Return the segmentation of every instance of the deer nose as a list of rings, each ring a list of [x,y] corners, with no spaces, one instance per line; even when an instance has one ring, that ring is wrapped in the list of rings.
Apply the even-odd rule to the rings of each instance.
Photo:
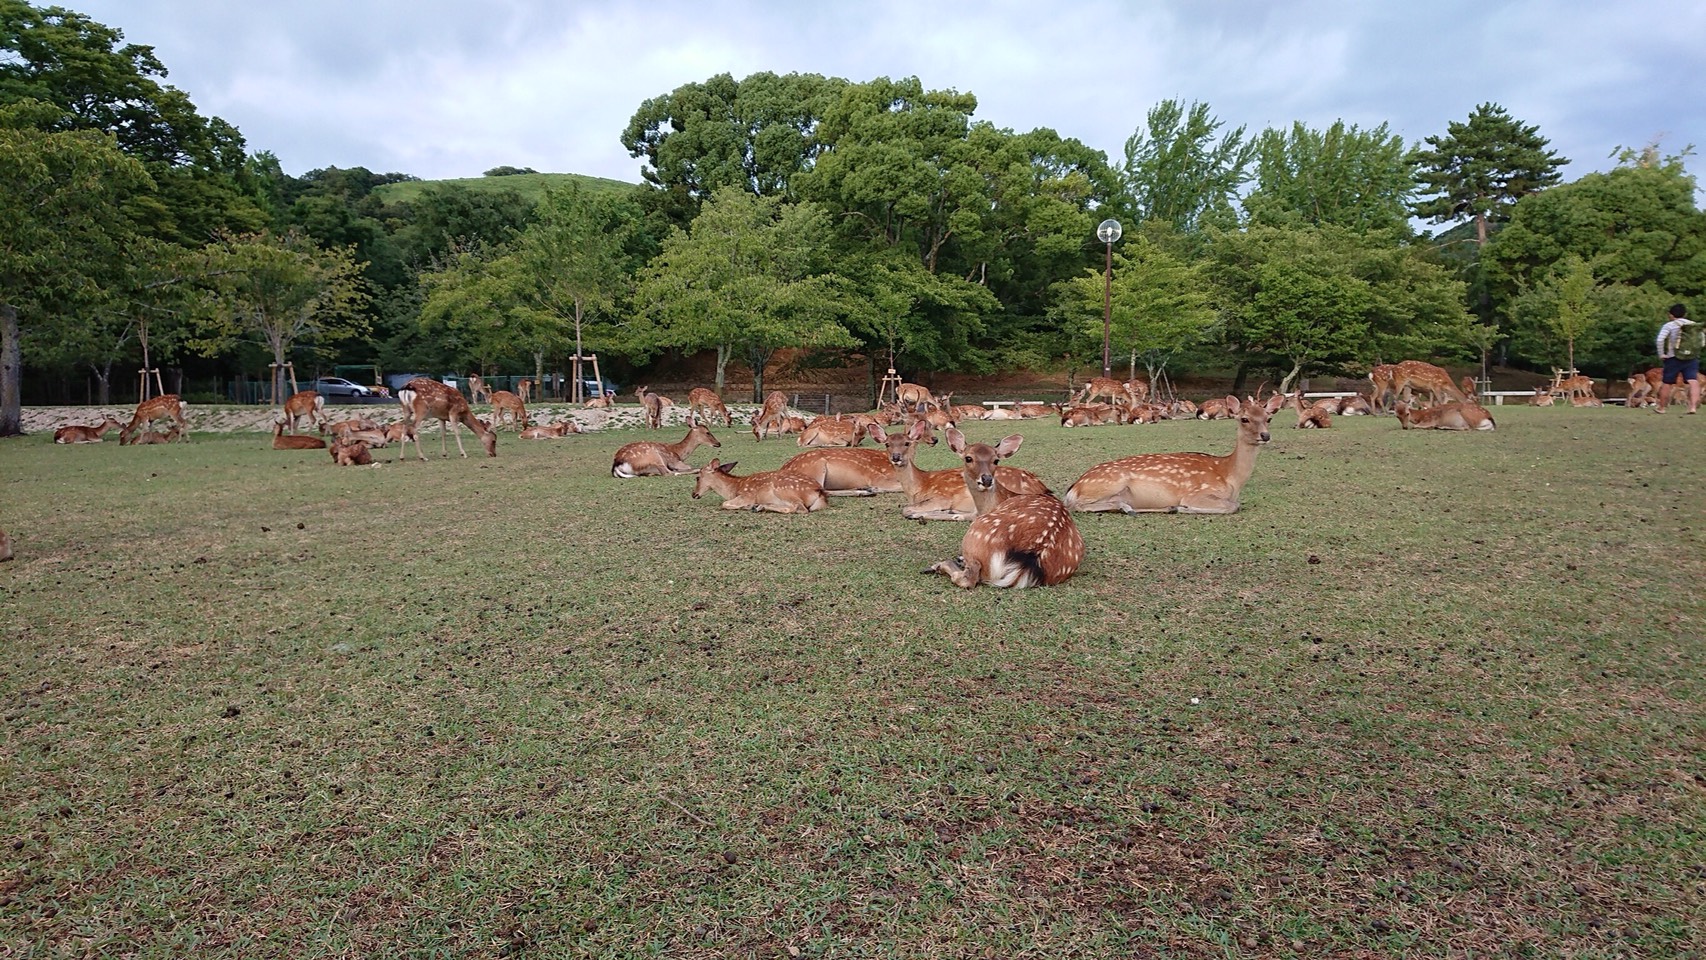
[[[1264,443],[1269,442],[1270,438],[1269,432],[1265,430],[1260,433],[1260,440]]]
[[[995,481],[993,475],[989,474],[984,474],[979,476],[979,485],[982,489],[987,490],[993,488]]]

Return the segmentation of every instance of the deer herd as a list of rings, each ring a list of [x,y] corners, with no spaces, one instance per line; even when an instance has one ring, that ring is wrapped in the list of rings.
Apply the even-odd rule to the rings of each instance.
[[[1055,585],[1075,575],[1086,549],[1073,515],[1087,512],[1225,514],[1237,512],[1261,444],[1270,441],[1269,420],[1289,406],[1299,429],[1329,429],[1335,417],[1392,413],[1403,429],[1495,430],[1494,418],[1477,401],[1474,380],[1453,383],[1445,369],[1424,362],[1406,361],[1372,368],[1368,395],[1330,396],[1307,401],[1302,392],[1191,401],[1153,397],[1145,381],[1093,377],[1065,403],[957,404],[917,384],[901,383],[892,402],[870,413],[802,417],[791,411],[786,394],[771,391],[750,422],[754,441],[791,434],[802,451],[774,470],[739,476],[734,463],[715,459],[699,468],[687,460],[699,446],[721,447],[709,425],[734,426],[734,417],[715,390],[696,388],[688,393],[686,434],[679,442],[635,441],[616,450],[609,473],[616,479],[695,475],[694,499],[716,492],[725,510],[808,514],[826,509],[830,497],[899,495],[903,520],[968,522],[958,557],[928,567],[962,587]],[[384,425],[364,417],[331,421],[323,398],[310,389],[290,396],[273,422],[272,447],[281,450],[327,449],[336,465],[370,465],[372,449],[413,442],[417,459],[426,460],[418,434],[437,420],[441,456],[448,456],[449,435],[467,458],[460,430],[465,427],[494,458],[499,428],[510,425],[521,439],[556,439],[583,431],[573,419],[530,425],[526,405],[530,382],[523,381],[516,392],[493,390],[471,375],[473,399],[491,404],[490,420],[480,419],[461,390],[431,378],[415,378],[396,392],[402,420]],[[1018,452],[1024,439],[1016,433],[991,444],[969,442],[957,427],[966,420],[1026,420],[1058,417],[1063,428],[1150,423],[1171,419],[1237,420],[1234,446],[1228,454],[1160,453],[1134,455],[1092,465],[1059,496],[1033,472],[1001,464]],[[97,425],[60,427],[56,444],[95,443],[117,428],[123,445],[187,440],[184,404],[175,394],[143,401],[127,424],[108,416]],[[1557,372],[1550,386],[1537,387],[1532,403],[1547,406],[1563,398],[1578,406],[1598,405],[1591,379]],[[661,430],[672,399],[643,386],[635,391],[647,427]],[[914,459],[922,446],[936,446],[938,432],[962,463],[950,469],[923,470]],[[1630,377],[1630,406],[1652,403],[1658,369]],[[317,437],[297,433],[304,418],[318,426]],[[609,394],[587,401],[587,407],[613,407]],[[158,421],[170,422],[165,434],[148,430]]]

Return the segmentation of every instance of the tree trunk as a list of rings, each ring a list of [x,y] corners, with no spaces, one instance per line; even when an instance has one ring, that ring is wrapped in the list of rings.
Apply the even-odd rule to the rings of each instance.
[[[21,435],[21,402],[20,398],[21,356],[20,331],[16,306],[0,302],[0,437]]]
[[[764,371],[772,350],[755,347],[750,350],[753,373],[753,403],[762,403],[764,394]]]
[[[727,344],[719,344],[716,348],[715,383],[715,389],[720,397],[725,387],[726,377],[726,367],[730,357],[731,347]]]
[[[543,401],[545,393],[544,388],[543,365],[543,350],[534,351],[535,367],[534,389],[538,392],[538,399]]]
[[[110,375],[113,362],[110,358],[103,364],[90,364],[92,372],[97,381],[97,390],[96,403],[103,406],[110,404]]]
[[[1244,396],[1246,387],[1249,369],[1249,360],[1241,360],[1235,372],[1235,378],[1231,393],[1236,396]]]
[[[1285,375],[1279,387],[1279,391],[1282,395],[1290,392],[1291,385],[1299,376],[1303,366],[1301,362],[1296,362],[1290,371]]]

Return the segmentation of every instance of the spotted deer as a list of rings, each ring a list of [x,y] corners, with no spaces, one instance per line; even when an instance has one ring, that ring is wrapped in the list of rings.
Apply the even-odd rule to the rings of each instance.
[[[100,424],[91,426],[81,425],[68,425],[57,428],[54,433],[54,444],[77,444],[102,442],[106,433],[114,429],[122,429],[124,424],[108,415]]]
[[[666,396],[650,392],[649,386],[641,386],[636,389],[636,395],[644,408],[647,425],[652,429],[661,429],[663,419],[667,408],[674,405],[672,400]]]
[[[177,395],[167,394],[142,401],[138,406],[130,422],[120,430],[120,445],[128,444],[140,428],[156,420],[169,419],[174,421],[180,435],[187,435],[187,424],[184,413],[185,406]]]
[[[1473,403],[1454,402],[1413,410],[1401,400],[1395,407],[1395,412],[1403,429],[1433,429],[1455,431],[1491,431],[1497,429],[1492,416],[1483,408]]]
[[[818,417],[807,424],[796,440],[797,445],[801,447],[858,447],[866,434],[861,422],[852,418],[836,415]]]
[[[685,457],[701,445],[720,447],[720,443],[705,426],[696,424],[691,427],[682,441],[670,444],[653,441],[637,441],[624,445],[614,454],[611,472],[612,477],[624,479],[646,476],[678,475],[695,473],[696,469],[685,461]]]
[[[1049,494],[1020,494],[998,479],[999,461],[1017,451],[1023,438],[1013,434],[993,446],[981,443],[968,445],[958,430],[947,432],[949,447],[962,456],[961,480],[973,502],[976,514],[962,539],[960,556],[934,564],[924,572],[945,574],[957,586],[968,589],[984,584],[1004,589],[1059,585],[1077,572],[1084,557],[1084,542],[1073,520],[1061,502]]]
[[[772,432],[783,432],[776,429],[787,416],[788,402],[787,395],[780,391],[771,391],[765,395],[762,407],[758,415],[754,418],[752,427],[755,440],[761,441]]]
[[[690,415],[705,421],[708,425],[713,417],[720,416],[724,421],[725,427],[732,427],[732,416],[720,396],[710,388],[696,387],[689,392],[688,399]]]
[[[1062,501],[1069,510],[1084,512],[1119,511],[1129,514],[1155,512],[1205,514],[1231,514],[1239,509],[1242,490],[1252,475],[1259,446],[1269,441],[1269,415],[1264,405],[1249,397],[1239,405],[1237,439],[1232,453],[1222,456],[1199,453],[1162,453],[1131,456],[1092,466],[1068,490]]]
[[[732,474],[735,462],[724,464],[715,459],[698,471],[693,497],[698,500],[706,491],[714,491],[723,497],[722,510],[749,510],[755,512],[806,513],[823,509],[827,504],[825,492],[819,484],[804,476],[778,470],[738,478]]]
[[[913,459],[919,442],[935,443],[927,422],[919,421],[907,430],[889,434],[878,427],[872,436],[874,440],[885,445],[887,456],[905,499],[902,509],[902,516],[910,520],[967,521],[976,516],[976,506],[959,470],[924,471],[917,467]],[[1009,467],[998,467],[997,477],[1002,484],[1019,494],[1050,494],[1050,489],[1031,472]],[[958,430],[951,430],[950,436],[959,434]]]
[[[828,496],[865,496],[901,492],[901,485],[892,467],[886,450],[863,448],[816,448],[798,454],[783,463],[778,469],[783,472],[793,473],[817,482]],[[933,435],[928,442],[935,443]]]
[[[326,441],[316,436],[300,435],[285,435],[286,420],[276,419],[271,447],[276,450],[291,450],[322,449],[327,446]]]
[[[564,420],[555,424],[530,426],[522,430],[519,435],[520,439],[536,440],[561,438],[571,433],[578,433],[582,432],[577,424],[570,420]]]
[[[292,394],[283,404],[283,413],[287,420],[289,432],[293,434],[297,433],[297,423],[302,417],[307,417],[322,429],[329,419],[325,412],[325,399],[316,390],[303,390]]]
[[[506,419],[519,431],[526,428],[528,424],[528,416],[523,399],[518,394],[505,390],[490,391],[489,398],[492,409],[492,424],[493,430],[503,425]]]
[[[426,459],[421,449],[418,433],[428,418],[437,419],[441,427],[441,456],[448,456],[446,435],[454,431],[460,455],[466,459],[466,451],[455,425],[466,426],[482,444],[488,457],[496,457],[496,432],[472,414],[468,401],[459,391],[431,378],[419,377],[411,380],[396,394],[413,437],[417,455],[423,463]]]

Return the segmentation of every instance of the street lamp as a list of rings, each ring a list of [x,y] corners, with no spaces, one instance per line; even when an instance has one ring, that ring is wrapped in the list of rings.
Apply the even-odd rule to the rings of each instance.
[[[1105,284],[1104,295],[1104,338],[1102,371],[1104,377],[1111,377],[1110,346],[1111,332],[1111,244],[1121,238],[1123,229],[1119,221],[1110,218],[1100,223],[1097,228],[1096,235],[1106,246]]]

